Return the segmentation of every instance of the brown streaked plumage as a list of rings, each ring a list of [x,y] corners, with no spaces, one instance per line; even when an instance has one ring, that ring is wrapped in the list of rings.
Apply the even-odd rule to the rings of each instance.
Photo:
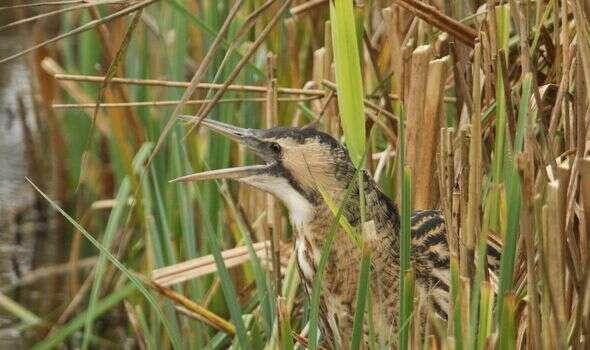
[[[211,171],[185,176],[174,181],[187,181],[217,178],[231,178],[271,193],[283,202],[289,211],[290,219],[296,233],[294,248],[305,291],[310,295],[312,282],[319,263],[321,250],[335,216],[325,203],[318,188],[325,190],[335,203],[342,203],[349,185],[353,187],[350,198],[346,203],[343,214],[351,225],[360,226],[358,182],[353,180],[355,169],[345,148],[329,135],[310,128],[274,128],[266,130],[244,129],[207,119],[202,124],[247,146],[263,159],[266,164]],[[383,194],[369,174],[362,172],[366,200],[366,220],[375,225],[375,234],[369,242],[372,254],[370,281],[374,314],[375,332],[380,343],[390,347],[395,347],[398,333],[399,283],[399,236],[400,220],[397,207],[393,201]],[[359,249],[339,227],[328,260],[322,286],[320,305],[320,328],[325,344],[330,348],[347,349],[352,337],[353,319],[361,253]],[[417,290],[429,301],[432,308],[440,317],[446,318],[448,307],[449,277],[449,254],[444,219],[440,212],[432,210],[414,212],[411,219],[412,242],[412,263],[415,270]],[[498,252],[494,250],[492,256],[497,257]]]

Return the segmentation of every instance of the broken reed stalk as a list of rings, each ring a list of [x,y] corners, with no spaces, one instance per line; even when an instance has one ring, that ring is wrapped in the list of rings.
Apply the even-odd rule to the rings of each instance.
[[[473,78],[473,89],[472,94],[473,106],[471,120],[471,130],[469,150],[468,202],[467,201],[466,223],[463,232],[467,257],[467,261],[461,263],[471,266],[467,277],[473,278],[475,262],[475,258],[474,254],[476,241],[479,237],[481,192],[482,166],[482,142],[481,111],[481,43],[476,43],[474,51]]]
[[[328,3],[328,0],[308,0],[299,5],[295,6],[292,7],[290,11],[291,15],[296,16],[308,11],[312,10],[321,5]]]
[[[161,286],[169,286],[173,284],[184,282],[216,271],[217,270],[214,259],[212,255],[207,255],[201,257],[189,260],[179,263],[161,268],[152,271],[151,280]],[[248,249],[244,245],[221,252],[222,257],[227,267],[233,267],[249,261]],[[253,243],[254,252],[261,258],[266,258],[266,250],[270,245],[269,241]]]
[[[173,301],[176,305],[181,305],[187,309],[190,313],[184,313],[193,317],[206,323],[214,328],[224,332],[233,336],[236,332],[235,327],[229,322],[216,314],[205,308],[195,302],[171,289],[153,282],[151,286],[161,294]]]
[[[458,40],[472,47],[474,46],[477,36],[477,32],[472,28],[440,12],[439,10],[432,6],[415,0],[393,0],[396,4],[408,10],[421,19],[454,37]]]
[[[157,86],[175,88],[186,88],[190,86],[190,82],[173,81],[153,79],[143,79],[127,78],[113,77],[109,83],[114,83],[136,85]],[[101,83],[105,78],[102,76],[63,74],[55,73],[53,77],[57,80]],[[287,94],[313,96],[324,96],[326,91],[315,89],[301,89],[295,88],[277,87],[279,94]],[[235,91],[261,93],[267,93],[267,87],[263,86],[247,85],[231,84],[227,86],[227,90]],[[197,89],[209,89],[218,90],[222,88],[225,84],[207,83],[202,82],[197,85]]]
[[[172,100],[170,101],[152,101],[130,102],[111,102],[98,104],[102,108],[136,107],[162,107],[176,105],[181,101],[177,100]],[[96,103],[76,103],[72,104],[54,104],[50,107],[57,109],[88,108],[92,108],[96,106]],[[229,103],[252,102],[266,102],[266,98],[230,98],[218,100],[218,103]],[[278,98],[278,101],[285,102],[301,102],[312,101],[320,97],[304,97],[303,98],[291,97]],[[206,100],[190,100],[186,101],[185,105],[203,105],[211,102],[211,100],[204,99]]]
[[[407,99],[405,100],[406,130],[406,163],[411,169],[413,174],[418,178],[430,175],[421,171],[417,165],[417,154],[422,151],[421,145],[422,137],[421,129],[423,125],[424,111],[424,105],[426,98],[426,89],[428,66],[432,56],[432,47],[429,45],[421,45],[414,50],[411,56],[411,61],[409,73],[412,78],[409,83]],[[417,184],[413,182],[413,186],[411,196],[412,210],[425,208],[417,206],[415,199]],[[418,135],[420,128],[420,138]],[[421,201],[420,206],[424,205]]]
[[[548,184],[547,201],[543,208],[543,238],[544,248],[543,257],[547,271],[548,278],[547,281],[548,295],[551,313],[550,317],[557,327],[553,327],[556,336],[555,343],[558,347],[562,347],[566,342],[564,331],[565,329],[565,309],[564,305],[565,289],[565,276],[562,271],[565,271],[564,254],[564,246],[565,238],[563,228],[563,224],[562,205],[559,200],[560,192],[563,188],[559,181],[553,181]]]
[[[323,46],[313,52],[313,64],[312,79],[318,87],[321,85],[323,79],[327,79],[324,75],[326,61],[325,63],[326,50]],[[312,104],[312,109],[316,114],[320,114],[323,109],[322,106],[321,101],[318,101]]]
[[[435,207],[435,203],[438,196],[438,188],[436,178],[436,155],[438,148],[438,138],[440,134],[439,130],[443,124],[443,103],[444,89],[447,73],[448,56],[439,59],[431,60],[428,64],[424,103],[419,130],[419,135],[416,139],[415,157],[415,161],[416,173],[421,175],[415,177],[414,188],[414,209],[427,209]]]
[[[332,81],[336,81],[334,60],[334,55],[332,31],[332,25],[330,21],[326,21],[324,27],[324,47],[325,51],[323,57],[324,59],[323,64],[322,81],[326,79]],[[338,108],[336,99],[333,98],[335,93],[335,90],[330,90],[324,99],[325,107],[324,113],[326,117],[327,124],[326,129],[332,135],[336,137],[341,136],[341,122],[339,116]]]

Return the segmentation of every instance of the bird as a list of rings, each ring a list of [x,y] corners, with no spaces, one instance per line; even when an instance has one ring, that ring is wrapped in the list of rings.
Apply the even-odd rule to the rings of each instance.
[[[357,228],[362,226],[359,204],[359,193],[365,194],[365,222],[373,224],[372,235],[367,238],[371,252],[370,285],[374,332],[378,342],[388,348],[396,348],[399,327],[400,249],[400,213],[397,204],[384,193],[366,170],[357,171],[346,148],[332,136],[312,127],[277,127],[266,129],[242,128],[205,117],[200,124],[247,147],[262,160],[261,164],[205,171],[176,178],[173,182],[186,182],[216,179],[232,179],[271,194],[282,202],[288,211],[294,234],[294,252],[303,286],[307,295],[311,296],[313,282],[319,266],[322,249],[334,221],[334,209],[327,204],[326,195],[335,203],[344,203],[342,215],[351,226]],[[352,338],[357,288],[362,251],[339,225],[334,236],[321,283],[318,326],[325,346],[330,349],[349,349]],[[416,289],[425,295],[434,313],[443,319],[447,318],[449,306],[450,274],[450,258],[444,217],[439,210],[421,210],[411,214],[411,262],[415,272]],[[488,246],[488,264],[498,264],[500,251]],[[193,121],[193,116],[178,116],[182,120]],[[362,176],[362,181],[353,181],[356,176]],[[360,182],[365,187],[359,191]],[[352,188],[346,199],[348,187]]]

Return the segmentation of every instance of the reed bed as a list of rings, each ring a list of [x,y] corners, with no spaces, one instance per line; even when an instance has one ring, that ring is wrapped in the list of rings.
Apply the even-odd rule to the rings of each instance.
[[[0,9],[18,8],[23,18],[13,26],[36,32],[28,48],[0,58],[0,63],[28,54],[36,85],[39,115],[50,128],[53,175],[43,181],[55,184],[39,194],[51,204],[69,239],[69,249],[56,264],[67,267],[41,278],[63,278],[56,309],[39,315],[0,293],[0,305],[22,320],[21,331],[27,335],[33,348],[246,349],[322,348],[318,334],[319,276],[309,300],[301,290],[291,247],[292,232],[285,209],[273,198],[247,187],[220,180],[187,185],[167,181],[196,171],[248,164],[257,161],[243,149],[198,127],[200,118],[208,117],[244,127],[303,126],[311,124],[346,143],[355,165],[373,174],[385,193],[397,201],[402,217],[402,277],[399,343],[402,349],[588,349],[590,336],[590,8],[583,0],[459,1],[224,0],[220,1],[164,0],[128,1],[99,0],[90,2],[66,1],[31,4],[14,0]],[[448,321],[439,320],[415,292],[409,248],[409,215],[412,210],[440,208],[445,216],[451,253],[451,308]],[[362,259],[352,349],[379,347],[362,332],[373,311],[367,292],[371,270],[368,250]],[[486,268],[486,243],[502,247],[501,268],[495,275]],[[324,262],[342,211],[334,204],[335,219],[321,257]],[[41,29],[52,18],[61,33],[51,36]],[[176,122],[178,113],[200,117],[189,125]],[[348,228],[352,236],[370,234],[371,227]],[[46,174],[31,174],[31,186]],[[10,296],[11,286],[0,290]]]

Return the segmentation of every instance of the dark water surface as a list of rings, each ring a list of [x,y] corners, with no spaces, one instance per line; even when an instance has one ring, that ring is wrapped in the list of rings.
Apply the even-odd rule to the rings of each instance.
[[[28,173],[28,167],[25,155],[25,142],[23,123],[23,113],[29,127],[35,129],[33,113],[33,98],[28,67],[24,58],[6,63],[0,64],[0,289],[13,283],[20,275],[31,267],[34,249],[35,237],[20,230],[18,224],[26,215],[26,208],[32,205],[34,198],[31,188],[24,180]],[[17,327],[19,322],[0,308],[0,349],[18,349],[25,348],[23,336]],[[0,34],[0,57],[4,57],[21,49],[26,40],[23,33],[13,32]],[[14,294],[8,293],[9,297],[14,298]]]

